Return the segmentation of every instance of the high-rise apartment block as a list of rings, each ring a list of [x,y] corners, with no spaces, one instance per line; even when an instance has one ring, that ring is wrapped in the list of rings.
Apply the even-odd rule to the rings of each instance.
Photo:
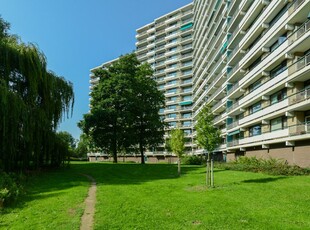
[[[222,131],[222,142],[217,151],[225,156],[227,160],[243,155],[250,156],[282,158],[293,164],[310,167],[310,19],[310,0],[194,0],[194,2],[158,18],[137,30],[136,54],[140,61],[150,63],[154,70],[154,78],[158,83],[158,89],[164,92],[167,105],[158,112],[170,126],[168,130],[177,126],[184,130],[187,140],[186,146],[188,154],[200,154],[204,152],[196,145],[194,125],[199,112],[206,102],[210,105],[215,116],[214,125]],[[157,153],[166,152],[165,145],[161,145]]]
[[[187,152],[192,152],[193,139],[192,138],[192,75],[192,69],[193,49],[192,45],[193,29],[193,4],[188,5],[154,20],[154,22],[146,25],[141,28],[137,29],[137,36],[136,51],[139,61],[143,62],[147,61],[154,68],[154,79],[158,84],[158,89],[164,93],[166,100],[166,107],[161,109],[159,112],[161,116],[169,125],[167,132],[172,128],[180,127],[183,130],[186,137],[186,148]],[[163,145],[157,149],[156,153],[161,153],[165,151],[165,146]]]

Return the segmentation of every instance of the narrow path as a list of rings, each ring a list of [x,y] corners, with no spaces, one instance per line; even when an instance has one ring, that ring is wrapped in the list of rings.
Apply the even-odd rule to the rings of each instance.
[[[84,213],[81,219],[81,221],[80,230],[91,230],[93,229],[94,219],[95,210],[96,196],[96,188],[97,190],[96,182],[94,178],[90,176],[85,174],[80,174],[88,178],[91,182],[91,187],[89,188],[88,195],[84,202],[85,204],[85,208]]]

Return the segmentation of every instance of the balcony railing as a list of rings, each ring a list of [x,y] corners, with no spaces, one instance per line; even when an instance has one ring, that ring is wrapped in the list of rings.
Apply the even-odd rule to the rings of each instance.
[[[306,66],[309,65],[310,61],[310,54],[307,54],[296,62],[292,64],[288,67],[288,70],[290,75],[300,70]],[[287,38],[291,43],[295,42],[301,35],[298,37],[294,35],[299,31],[299,29],[296,31],[291,35]],[[310,20],[307,20],[304,24],[300,26],[300,28],[304,28],[307,30],[303,30],[303,33],[306,33],[310,28]],[[237,70],[236,65],[230,72],[228,75],[229,76],[230,76]],[[274,50],[268,54],[268,56],[274,52],[286,42],[284,42],[280,45]],[[229,93],[230,94],[236,90],[232,88]],[[251,73],[253,71],[249,71],[244,77],[245,78],[247,78],[247,74]],[[257,89],[261,87],[263,85],[269,81],[267,81],[259,87]],[[273,78],[280,74],[281,73],[277,73],[277,75],[273,76]],[[266,59],[265,57],[264,61]],[[261,71],[261,69],[258,70]],[[271,77],[270,81],[272,79]]]
[[[309,89],[305,89],[296,93],[296,94],[291,95],[289,98],[289,105],[293,105],[309,99],[310,99],[310,87]]]
[[[239,124],[239,120],[236,121],[228,125],[227,126],[227,130],[237,127]]]
[[[289,135],[291,136],[300,135],[309,134],[310,132],[310,123],[308,122],[304,123],[302,123],[294,125],[289,127]]]

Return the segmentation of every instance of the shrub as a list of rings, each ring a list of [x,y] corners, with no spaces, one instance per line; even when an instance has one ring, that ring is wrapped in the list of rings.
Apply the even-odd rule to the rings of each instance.
[[[188,165],[203,165],[206,161],[206,160],[204,156],[198,156],[192,155],[194,156],[185,156],[183,159],[183,164]]]
[[[265,159],[259,159],[255,157],[240,157],[235,161],[227,163],[217,163],[216,166],[218,168],[229,170],[245,171],[256,172],[261,172],[266,173],[272,175],[284,175],[288,176],[297,175],[309,175],[310,173],[310,169],[302,168],[296,165],[289,165],[286,161],[278,159],[273,158]]]
[[[15,174],[11,173],[7,174],[9,173],[0,172],[0,208],[5,206],[10,203],[11,203],[17,199],[21,194],[23,189],[19,182],[21,178],[21,177]]]

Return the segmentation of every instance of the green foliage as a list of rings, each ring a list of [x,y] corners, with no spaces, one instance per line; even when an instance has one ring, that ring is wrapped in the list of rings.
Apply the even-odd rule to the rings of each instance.
[[[200,156],[192,155],[190,156],[185,156],[183,159],[183,164],[188,165],[204,165],[206,162],[205,156]]]
[[[306,175],[310,175],[310,169],[302,168],[296,165],[289,165],[286,161],[278,159],[273,158],[265,159],[253,157],[240,157],[235,161],[227,163],[218,163],[215,167],[230,170],[246,171],[255,172],[261,172],[266,173],[272,175],[282,175],[289,176]]]
[[[94,89],[91,95],[93,99],[91,103],[92,106],[91,113],[84,115],[84,120],[79,123],[79,127],[91,138],[95,146],[113,155],[114,162],[117,162],[117,152],[122,151],[128,152],[129,149],[135,148],[138,144],[142,163],[144,162],[143,154],[146,147],[154,146],[162,142],[164,131],[164,124],[160,119],[158,112],[160,107],[164,106],[164,97],[162,93],[157,90],[156,83],[151,77],[153,72],[149,64],[140,64],[134,53],[121,57],[111,65],[104,69],[98,69],[94,71],[94,75],[100,78],[99,84]]]
[[[11,203],[16,200],[23,192],[23,188],[20,183],[20,177],[19,177],[15,174],[11,173],[9,174],[4,172],[0,172],[0,208],[5,206]]]
[[[55,131],[64,114],[68,114],[69,110],[73,108],[74,97],[72,84],[63,78],[46,69],[46,59],[43,53],[33,44],[25,44],[21,42],[14,36],[8,34],[9,25],[0,18],[0,119],[0,167],[6,171],[25,169],[32,167],[38,168],[46,165],[59,166],[62,162],[67,152],[59,141]]]
[[[171,130],[171,134],[170,145],[172,152],[179,157],[179,158],[183,156],[185,148],[185,142],[183,130],[179,129],[173,129],[175,130]]]
[[[218,146],[221,140],[221,134],[219,130],[213,125],[213,118],[214,118],[209,105],[205,105],[201,111],[199,112],[197,122],[195,126],[195,127],[197,134],[196,140],[198,145],[208,151],[208,153],[212,153]]]
[[[80,137],[79,141],[75,150],[75,155],[76,157],[85,158],[87,157],[88,149],[90,146],[90,142],[88,138],[85,134],[81,134]]]

